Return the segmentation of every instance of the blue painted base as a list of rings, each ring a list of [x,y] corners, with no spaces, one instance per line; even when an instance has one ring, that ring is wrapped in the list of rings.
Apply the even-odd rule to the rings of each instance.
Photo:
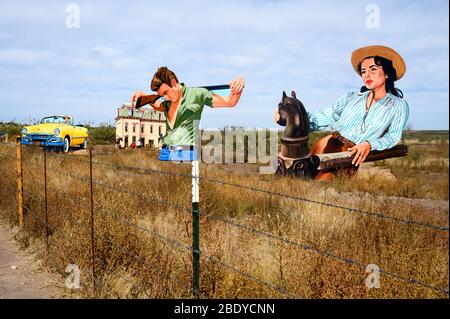
[[[159,156],[159,160],[164,161],[193,161],[197,159],[197,152],[196,150],[192,150],[178,149],[174,145],[174,147],[167,148],[169,147],[163,147],[160,151]]]

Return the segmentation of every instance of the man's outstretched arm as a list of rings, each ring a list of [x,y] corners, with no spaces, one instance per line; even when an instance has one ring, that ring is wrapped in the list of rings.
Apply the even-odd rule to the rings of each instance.
[[[213,94],[212,105],[214,107],[234,107],[238,102],[240,98],[245,84],[245,80],[241,77],[238,77],[230,82],[230,90],[231,90],[230,94],[226,97],[221,96],[216,94]]]

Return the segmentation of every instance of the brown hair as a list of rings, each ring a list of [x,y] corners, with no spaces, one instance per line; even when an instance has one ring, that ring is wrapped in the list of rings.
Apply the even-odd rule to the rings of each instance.
[[[171,86],[171,80],[174,79],[178,82],[178,80],[174,72],[173,72],[166,67],[159,67],[155,74],[154,75],[151,82],[151,90],[156,91],[160,88],[163,83],[167,84],[167,85]]]

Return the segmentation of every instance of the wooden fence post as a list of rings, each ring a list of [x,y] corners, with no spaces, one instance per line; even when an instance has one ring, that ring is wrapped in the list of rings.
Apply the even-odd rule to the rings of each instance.
[[[16,162],[17,172],[18,206],[18,217],[19,227],[22,228],[23,226],[23,181],[22,160],[22,155],[21,136],[19,135],[17,136],[16,137]]]
[[[94,200],[93,179],[92,156],[92,148],[89,148],[89,160],[90,182],[90,206],[91,228],[91,248],[92,266],[93,288],[93,293],[95,297],[96,291],[96,282],[95,259],[95,243],[94,220]]]
[[[47,187],[47,151],[45,147],[44,147],[43,151],[44,157],[44,191],[45,199],[44,197],[45,203],[45,218],[46,238],[46,243],[47,253],[49,253],[49,234],[48,215],[48,205],[47,192],[48,194]]]

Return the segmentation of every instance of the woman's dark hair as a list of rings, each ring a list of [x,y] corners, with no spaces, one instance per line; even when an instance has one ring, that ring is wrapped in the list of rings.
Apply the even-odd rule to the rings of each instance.
[[[363,61],[370,58],[374,59],[375,64],[382,67],[384,72],[387,77],[385,85],[386,89],[386,92],[390,93],[395,96],[403,98],[403,93],[400,89],[396,88],[394,83],[397,78],[396,71],[391,60],[385,58],[380,56],[367,56]],[[358,72],[361,76],[361,70],[362,60],[358,65]],[[363,86],[360,91],[363,92],[370,90],[367,87]]]

